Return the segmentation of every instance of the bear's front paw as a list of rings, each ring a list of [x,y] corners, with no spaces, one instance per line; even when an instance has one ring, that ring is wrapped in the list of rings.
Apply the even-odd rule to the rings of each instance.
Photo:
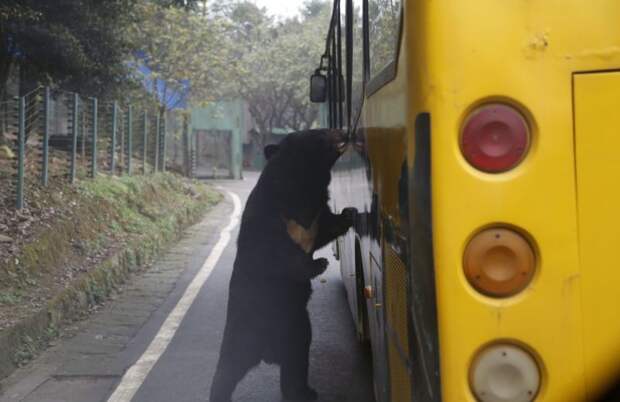
[[[356,208],[352,207],[347,207],[342,210],[341,215],[344,219],[344,221],[347,225],[349,227],[353,226],[354,221],[356,216],[358,212]]]
[[[319,275],[326,271],[328,264],[329,264],[327,259],[325,258],[318,258],[320,259],[313,260],[313,265],[316,271],[316,275]]]

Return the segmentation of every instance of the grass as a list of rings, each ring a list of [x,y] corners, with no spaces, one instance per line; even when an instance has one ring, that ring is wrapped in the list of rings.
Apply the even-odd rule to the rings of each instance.
[[[222,195],[202,184],[184,179],[168,172],[144,176],[115,176],[99,175],[95,180],[85,180],[45,195],[46,205],[62,210],[55,220],[42,226],[31,239],[23,244],[19,254],[5,263],[0,263],[0,306],[19,303],[20,297],[10,291],[17,289],[23,290],[44,284],[46,275],[64,269],[68,266],[79,266],[85,257],[102,254],[109,248],[131,240],[138,241],[146,234],[172,230],[178,215],[170,212],[187,210],[196,204],[213,205],[221,200]]]
[[[20,303],[22,299],[22,294],[21,290],[17,289],[12,290],[0,293],[0,305],[9,305],[7,306],[15,305]]]

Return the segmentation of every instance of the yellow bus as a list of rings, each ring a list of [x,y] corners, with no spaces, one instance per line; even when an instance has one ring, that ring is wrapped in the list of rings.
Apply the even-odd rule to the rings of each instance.
[[[335,210],[354,205],[359,211],[354,228],[336,243],[335,250],[360,338],[369,340],[373,354],[375,391],[377,402],[432,401],[596,401],[620,376],[620,233],[620,0],[335,0],[325,54],[311,81],[312,99],[322,101],[321,85],[326,85],[330,127],[348,129],[351,147],[334,168],[331,195]]]

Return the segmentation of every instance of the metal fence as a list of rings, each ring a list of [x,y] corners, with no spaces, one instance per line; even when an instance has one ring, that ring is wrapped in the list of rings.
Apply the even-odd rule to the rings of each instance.
[[[95,98],[83,98],[76,93],[40,87],[21,97],[0,102],[0,129],[8,142],[5,146],[5,151],[10,152],[10,157],[0,159],[0,185],[1,193],[14,199],[16,209],[23,209],[27,185],[47,186],[53,179],[74,182],[79,179],[93,178],[99,173],[114,175],[148,174],[166,170],[166,116],[161,117],[158,110],[147,110],[134,107],[130,104],[118,102],[100,102]]]
[[[174,110],[166,113],[166,124],[167,130],[166,143],[166,152],[167,168],[180,174],[190,177],[195,177],[196,163],[196,153],[194,136],[191,132],[189,125],[189,116],[186,111]]]

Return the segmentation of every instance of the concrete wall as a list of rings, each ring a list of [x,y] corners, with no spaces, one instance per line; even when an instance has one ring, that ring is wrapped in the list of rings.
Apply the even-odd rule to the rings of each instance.
[[[249,142],[248,133],[252,128],[252,121],[248,111],[246,103],[240,99],[215,102],[203,108],[192,108],[190,124],[190,133],[200,130],[208,131],[210,130],[225,131],[229,131],[231,136],[230,141],[230,157],[231,165],[230,169],[231,177],[237,179],[242,178],[243,155],[243,144]]]

